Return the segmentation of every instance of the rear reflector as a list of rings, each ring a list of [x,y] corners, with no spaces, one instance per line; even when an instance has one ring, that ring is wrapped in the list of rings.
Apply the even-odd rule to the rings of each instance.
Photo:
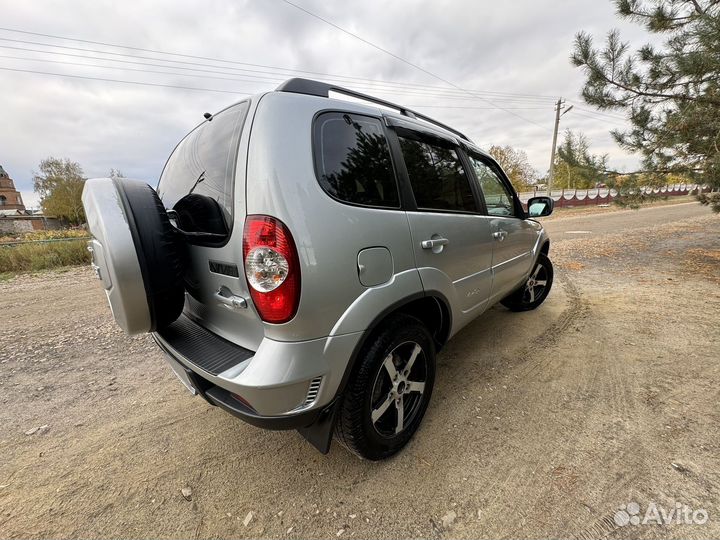
[[[243,253],[245,273],[254,305],[263,321],[278,324],[285,323],[293,318],[297,310],[300,297],[300,271],[298,255],[292,236],[284,224],[274,217],[261,215],[248,215],[245,222],[243,238]]]
[[[255,412],[255,409],[251,406],[249,402],[241,396],[235,393],[230,393],[230,396],[234,399],[239,402],[246,407],[254,412]]]

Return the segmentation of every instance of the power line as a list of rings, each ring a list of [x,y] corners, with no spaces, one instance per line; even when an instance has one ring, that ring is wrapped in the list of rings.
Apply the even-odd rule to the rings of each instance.
[[[133,62],[116,58],[106,58],[53,51],[4,46],[0,47],[36,53],[78,57],[89,59],[196,72],[235,75],[226,71],[207,70],[200,67],[214,67],[242,72],[241,75],[252,79],[217,77],[206,77],[221,80],[234,80],[256,84],[282,81],[283,73],[267,72],[203,64],[175,60],[140,56],[46,43],[0,38],[0,40],[33,45],[115,56],[123,58],[137,58],[181,65],[154,64],[143,62]],[[348,77],[360,81],[368,81],[362,85],[379,92],[434,97],[441,97],[445,99],[477,99],[489,103],[493,108],[505,111],[525,121],[544,128],[545,127],[510,111],[523,109],[523,107],[503,107],[479,95],[479,91],[466,90],[429,72],[426,72],[457,90],[450,90],[435,86],[421,85]],[[57,39],[63,39],[114,47],[119,47],[161,54],[202,59],[236,64],[266,67],[277,70],[286,70],[273,66],[265,66],[178,53],[171,53],[149,49],[98,42],[6,28],[0,28],[2,30],[24,33]],[[104,81],[193,90],[220,92],[237,94],[239,92],[167,84],[147,83],[99,77],[77,76],[31,70],[15,70],[26,72]],[[26,61],[38,61],[102,69],[123,69],[130,71],[169,75],[184,75],[179,73],[140,69],[120,68],[116,66],[107,66],[27,58]],[[498,93],[492,98],[497,101],[516,102],[538,102],[547,98],[532,94]],[[387,88],[379,88],[375,85],[391,85],[394,84],[404,84],[403,89]],[[475,109],[473,107],[447,106],[442,108]],[[260,73],[264,76],[250,75],[244,72]],[[413,63],[407,62],[413,67],[426,71]],[[308,11],[290,2],[286,2],[304,11]],[[200,66],[191,68],[181,67],[185,65]],[[23,60],[18,57],[5,57],[10,59]],[[302,70],[286,69],[290,71],[302,72]],[[414,90],[408,90],[408,86],[414,86]],[[435,93],[423,89],[435,89]],[[397,56],[379,47],[384,52]],[[363,38],[350,34],[365,42]],[[324,22],[335,25],[319,17]],[[461,97],[469,94],[470,98]],[[196,75],[184,74],[192,77]],[[525,107],[526,110],[534,107]],[[318,74],[318,72],[307,72]]]
[[[217,89],[199,88],[175,85],[157,84],[153,84],[136,81],[130,81],[118,79],[112,79],[96,77],[84,77],[72,75],[56,73],[50,73],[33,70],[13,70],[7,67],[7,70],[79,78],[131,84],[135,84],[192,90],[218,92],[227,92]],[[34,59],[4,55],[0,55],[0,58],[41,62],[47,62],[64,65],[68,65],[106,69],[119,69],[136,72],[157,74],[178,75],[177,73],[162,71],[149,70],[112,66],[101,66],[76,62],[71,62],[41,59]],[[408,107],[419,108],[433,108],[467,110],[497,110],[496,107],[456,106],[449,106],[425,104],[418,104],[416,105],[408,105]],[[244,79],[238,79],[218,77],[209,77],[205,75],[184,74],[182,75],[201,78],[209,78],[234,81]],[[509,107],[510,110],[545,110],[545,107]],[[231,91],[228,93],[247,95],[239,92]]]
[[[204,67],[213,67],[238,72],[245,77],[262,79],[266,82],[281,82],[287,79],[283,74],[258,70],[249,70],[245,68],[238,68],[222,66],[215,66],[193,62],[170,60],[90,49],[65,46],[5,38],[0,38],[0,41],[5,41],[15,43],[36,45],[60,49],[109,55],[121,57],[172,63],[174,65],[155,64],[133,61],[117,58],[107,58],[77,54],[63,51],[34,49],[23,47],[16,47],[9,45],[0,45],[1,48],[61,56],[66,56],[138,65],[169,68],[190,71],[224,74],[233,74],[226,71],[219,71],[200,69]],[[386,85],[383,83],[373,82],[360,84],[352,83],[356,86],[364,86],[374,91],[378,91],[399,94],[412,94],[431,97],[435,96],[459,99],[466,99],[467,92],[459,92],[452,90],[444,90],[440,93],[422,89],[412,89],[391,87],[387,88],[379,88],[376,84]],[[492,98],[497,101],[539,103],[538,99],[528,98],[496,96]],[[261,76],[245,73],[247,72],[265,74]],[[482,99],[479,95],[473,99]],[[348,81],[341,81],[344,85]],[[192,69],[184,66],[193,66]]]
[[[281,71],[325,76],[330,78],[363,81],[374,84],[397,85],[406,88],[410,86],[440,91],[447,90],[442,87],[397,81],[385,81],[345,75],[341,75],[260,64],[249,63],[211,57],[169,52],[165,51],[83,39],[10,28],[0,27],[2,31],[11,32],[63,40],[138,51],[180,57],[255,67],[259,67]],[[554,100],[554,97],[535,94],[530,94],[474,90],[461,90],[465,92],[470,91],[481,94],[542,100]],[[14,41],[29,44],[33,44],[52,47],[74,49],[71,47],[49,43],[31,42],[6,38],[0,38],[6,41]],[[137,56],[90,49],[82,49],[74,48],[78,50],[129,57]],[[154,60],[167,61],[159,58],[137,57]],[[267,72],[259,72],[277,75],[282,75],[281,73]],[[254,70],[242,70],[245,71],[258,72]]]
[[[207,88],[189,87],[185,86],[143,82],[137,81],[133,81],[95,77],[75,75],[41,71],[0,67],[0,70],[14,72],[38,74],[62,77],[100,81],[148,86],[169,88],[196,91],[202,91],[224,93],[247,96],[252,94],[233,91]]]
[[[190,73],[180,73],[165,71],[150,70],[133,68],[122,66],[105,66],[93,64],[89,64],[78,62],[70,62],[57,60],[28,58],[5,55],[0,55],[0,59],[7,59],[50,63],[62,65],[66,65],[95,68],[104,69],[119,70],[137,72],[155,74],[176,75],[190,77],[231,81],[248,82],[255,84],[261,84],[261,81],[256,81],[244,79],[225,77],[219,77],[206,75],[202,75]]]
[[[96,77],[86,77],[64,74],[22,69],[15,70],[8,68],[0,68],[13,71],[51,75],[65,77],[80,78],[129,84],[136,84],[190,90],[220,92],[226,92],[238,95],[251,95],[233,91],[225,91],[217,89],[201,88],[182,86],[178,85],[156,84],[146,83],[138,81],[130,81],[122,79],[112,79]],[[72,62],[57,61],[41,59],[29,59],[4,55],[0,55],[0,58],[37,61],[42,62],[51,62],[57,64],[90,67],[94,67],[106,69],[121,69],[136,72],[159,74],[177,75],[176,73],[160,71],[137,69],[125,67],[121,68],[110,66],[101,66]],[[494,107],[458,106],[448,106],[425,104],[418,104],[416,105],[408,105],[408,107],[419,108],[433,108],[467,110],[498,110]],[[510,107],[509,110],[545,110],[545,107]],[[207,77],[211,78],[234,81],[239,79],[215,77]],[[202,75],[185,74],[189,76],[205,78],[208,76]]]
[[[206,64],[168,59],[162,59],[151,57],[127,54],[108,51],[100,51],[95,49],[91,49],[46,43],[8,38],[0,38],[1,41],[5,41],[30,45],[36,45],[83,52],[88,52],[100,54],[128,58],[132,58],[158,61],[176,64],[188,65],[204,67],[222,67],[220,66],[209,66]],[[267,73],[275,75],[280,75],[279,73],[275,73],[260,71],[226,67],[225,69],[231,69],[235,71],[247,71],[257,73]],[[52,51],[35,51],[37,52],[52,53]],[[114,60],[106,58],[105,60]]]
[[[252,84],[271,83],[276,84],[285,80],[284,78],[259,77],[242,73],[240,75],[251,78],[227,77],[218,77],[204,74],[209,73],[223,75],[237,75],[231,72],[203,69],[133,61],[111,58],[99,58],[94,56],[54,51],[47,51],[22,47],[16,47],[0,44],[0,48],[60,56],[104,61],[117,63],[188,71],[193,73],[183,73],[129,68],[125,66],[112,66],[63,61],[44,58],[35,58],[0,55],[1,58],[34,62],[41,62],[104,69],[110,69],[159,74],[185,76],[242,82],[248,82]],[[476,99],[453,94],[453,95],[436,94],[395,89],[386,89],[369,87],[369,91],[384,93],[406,95],[414,95],[420,97],[437,97],[446,100],[465,100]],[[198,76],[194,73],[204,73]],[[522,101],[518,103],[526,103]]]
[[[0,70],[25,73],[37,74],[100,81],[129,84],[198,91],[205,91],[247,96],[252,94],[235,91],[210,88],[193,87],[136,81],[132,81],[120,79],[115,79],[67,74],[24,69],[9,68],[0,66]],[[467,109],[495,110],[497,107],[467,107],[435,106],[424,104],[410,106],[417,108],[444,108]],[[84,64],[60,61],[55,63],[65,64],[78,65],[84,66],[88,64]],[[172,73],[130,69],[133,71],[138,71],[152,73],[159,73],[174,74]],[[544,110],[544,108],[526,107],[520,107],[519,109],[531,109]],[[12,57],[0,55],[0,58],[18,58]],[[103,67],[101,66],[89,66],[92,67]]]
[[[591,115],[581,111],[575,111],[575,113],[589,119],[608,124],[623,127],[627,127],[627,125],[619,122]]]
[[[447,106],[441,105],[421,104],[416,105],[407,105],[407,107],[414,108],[436,108],[443,109],[484,110],[492,110],[497,108],[495,107],[489,107],[467,106]],[[513,110],[547,110],[547,107],[508,107],[508,109]]]
[[[18,40],[7,38],[0,38],[0,40],[23,43],[24,44],[38,45],[50,47],[56,47],[71,50],[75,50],[85,52],[91,52],[99,54],[104,54],[113,56],[132,57],[142,59],[168,62],[178,64],[194,65],[198,66],[202,66],[206,65],[193,62],[183,62],[169,59],[165,60],[149,57],[130,55],[106,51],[89,50],[84,48],[65,46],[61,46],[23,40]],[[432,75],[439,80],[455,88],[460,91],[486,102],[501,110],[504,110],[510,114],[519,118],[525,121],[546,129],[544,126],[525,118],[496,104],[489,100],[473,92],[465,90],[454,84],[421,68],[411,63],[406,61],[407,63]],[[289,2],[290,5],[295,5]]]
[[[325,23],[358,40],[432,77],[456,89],[477,97],[501,110],[503,110],[520,119],[546,130],[546,127],[500,106],[485,98],[478,96],[472,92],[464,89],[452,82],[388,50],[383,48],[356,34],[347,30],[332,22],[288,0],[281,0],[285,3]]]
[[[627,118],[623,116],[606,113],[599,111],[588,109],[581,107],[576,106],[576,109],[587,113],[616,119],[621,120],[627,120]]]
[[[180,66],[172,66],[142,62],[137,62],[119,59],[101,58],[93,56],[53,51],[48,51],[19,47],[0,45],[0,48],[29,52],[95,60],[116,62],[124,64],[136,65],[189,71],[199,73],[206,73],[236,75],[235,73],[230,73],[223,71],[206,70],[197,68],[188,68]],[[63,62],[46,59],[40,59],[21,57],[12,57],[15,59],[56,63],[62,63],[73,64],[81,66],[98,67],[106,67],[109,69],[130,69],[123,66],[92,66],[88,64]],[[285,80],[284,78],[276,78],[276,79],[245,75],[248,79],[235,78],[230,80],[252,82],[275,83]],[[180,73],[171,73],[177,75],[184,75]]]
[[[227,63],[254,67],[258,67],[300,73],[320,75],[329,75],[324,73],[250,63],[179,53],[173,53],[159,50],[143,48],[126,45],[113,44],[109,43],[54,35],[36,32],[0,27],[0,30],[44,37],[55,39],[60,39],[109,47],[121,48],[144,52],[217,62]],[[40,45],[75,50],[120,56],[140,58],[163,61],[196,65],[206,65],[201,64],[151,58],[91,49],[86,49],[48,43],[35,42],[5,38],[0,38],[2,40],[18,42],[28,44]],[[343,78],[361,80],[365,79],[349,76],[337,76]],[[403,84],[399,82],[391,84]],[[247,70],[256,72],[255,70]]]
[[[343,28],[336,24],[288,0],[281,0],[285,3],[305,13],[310,16],[315,18],[358,40],[422,72],[448,85],[455,87],[456,86],[452,83],[416,64],[403,58],[392,52],[379,46],[360,36]]]

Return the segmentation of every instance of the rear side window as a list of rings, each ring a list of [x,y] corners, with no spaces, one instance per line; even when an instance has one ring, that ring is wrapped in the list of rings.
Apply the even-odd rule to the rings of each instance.
[[[229,222],[233,212],[233,196],[235,173],[240,136],[249,105],[249,102],[241,102],[215,115],[211,120],[200,125],[180,142],[165,165],[158,187],[158,192],[166,207],[171,208],[183,197],[190,194],[205,195],[217,201],[226,214]]]
[[[469,182],[456,149],[447,146],[400,136],[400,142],[409,178],[418,208],[425,209],[459,211],[477,211],[477,206]]]
[[[379,207],[399,208],[399,197],[388,144],[380,119],[361,115],[333,112],[328,112],[318,116],[314,125],[315,163],[317,178],[323,190],[333,197],[347,203]]]

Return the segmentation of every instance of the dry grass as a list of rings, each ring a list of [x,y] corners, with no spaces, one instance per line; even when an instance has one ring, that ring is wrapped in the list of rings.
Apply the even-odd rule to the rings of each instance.
[[[687,250],[684,260],[684,270],[688,273],[699,274],[716,283],[720,283],[720,249],[714,249],[694,248]]]
[[[85,240],[80,238],[76,240],[0,246],[0,274],[27,272],[43,270],[81,264],[90,264],[90,254],[87,249]]]
[[[70,238],[87,238],[89,235],[88,231],[81,229],[65,229],[63,230],[44,230],[21,233],[3,233],[0,237],[0,244],[6,243],[19,242],[40,241],[61,239]]]
[[[579,271],[585,268],[585,265],[579,262],[573,261],[560,261],[558,264],[564,269],[570,271]]]

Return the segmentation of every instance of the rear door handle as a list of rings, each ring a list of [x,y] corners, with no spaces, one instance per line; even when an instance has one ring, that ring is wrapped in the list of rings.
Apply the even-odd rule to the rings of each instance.
[[[232,294],[228,288],[223,286],[214,294],[214,298],[220,304],[231,310],[247,309],[247,302],[245,298]]]
[[[445,238],[435,238],[431,239],[425,240],[421,242],[421,247],[424,249],[432,249],[436,247],[444,246],[449,244],[449,240]]]
[[[501,230],[498,231],[493,233],[493,238],[501,242],[504,240],[507,235],[507,231]]]

